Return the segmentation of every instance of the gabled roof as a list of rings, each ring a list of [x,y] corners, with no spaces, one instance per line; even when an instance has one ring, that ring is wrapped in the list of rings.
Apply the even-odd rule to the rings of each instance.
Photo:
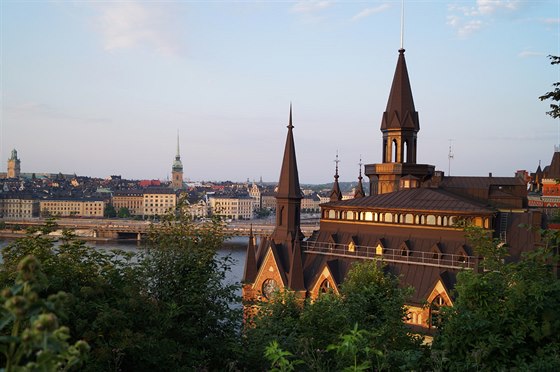
[[[406,129],[418,131],[420,129],[417,111],[415,109],[404,53],[405,49],[400,49],[396,68],[389,97],[386,109],[382,119],[381,130],[400,129]]]
[[[388,209],[392,210],[417,211],[422,210],[431,211],[454,212],[482,213],[487,214],[495,212],[484,205],[453,194],[440,189],[424,188],[406,189],[390,193],[383,194],[354,199],[350,199],[337,202],[329,202],[321,205],[325,207],[337,207],[346,208],[357,207],[361,209]]]

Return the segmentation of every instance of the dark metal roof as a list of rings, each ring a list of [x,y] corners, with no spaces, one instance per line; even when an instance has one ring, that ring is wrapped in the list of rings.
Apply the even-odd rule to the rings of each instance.
[[[387,106],[382,119],[381,130],[400,129],[406,129],[418,131],[420,129],[417,111],[415,109],[411,88],[404,55],[404,49],[400,49],[398,60],[388,101]]]
[[[550,166],[548,168],[546,176],[548,178],[559,179],[560,177],[560,152],[556,151],[553,156]]]
[[[440,189],[422,188],[416,189],[407,189],[384,194],[352,199],[336,202],[329,202],[321,205],[327,207],[353,208],[368,209],[403,210],[413,210],[417,211],[421,210],[449,212],[467,212],[489,214],[495,211],[482,204],[455,195]]]
[[[447,188],[473,188],[486,189],[492,186],[518,186],[525,185],[525,183],[521,178],[517,177],[498,177],[458,176],[450,176],[448,177],[444,177],[441,183],[441,186]]]

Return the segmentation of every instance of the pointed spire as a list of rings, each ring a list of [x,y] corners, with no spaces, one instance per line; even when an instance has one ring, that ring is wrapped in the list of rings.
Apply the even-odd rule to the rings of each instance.
[[[247,248],[246,261],[244,270],[243,281],[248,283],[252,283],[256,279],[257,273],[256,253],[255,250],[254,237],[252,227],[252,223],[250,226],[250,231],[249,240]]]
[[[418,114],[415,108],[404,54],[405,49],[400,48],[399,55],[386,110],[383,115],[381,127],[381,131],[395,129],[407,129],[417,131],[420,129],[419,125]]]
[[[177,148],[176,159],[180,159],[180,155],[179,140],[179,130],[177,130]]]
[[[301,240],[300,232],[298,230],[295,235],[293,246],[293,251],[291,256],[290,265],[288,276],[288,287],[292,290],[297,291],[301,291],[305,290],[302,259],[301,246],[300,242]]]
[[[365,193],[363,188],[362,179],[363,179],[362,174],[362,164],[363,166],[362,160],[360,155],[359,170],[358,184],[355,190],[354,198],[360,198],[365,196]]]
[[[302,198],[299,180],[296,157],[294,140],[293,137],[292,112],[292,106],[290,102],[290,109],[288,131],[285,148],[283,160],[280,177],[278,185],[278,190],[277,197],[290,198],[296,198],[300,199]]]
[[[338,158],[338,149],[336,153],[335,166],[335,173],[333,185],[333,189],[331,191],[330,197],[330,201],[337,201],[342,200],[342,193],[341,193],[338,181],[339,177],[338,172],[338,163],[340,162]]]

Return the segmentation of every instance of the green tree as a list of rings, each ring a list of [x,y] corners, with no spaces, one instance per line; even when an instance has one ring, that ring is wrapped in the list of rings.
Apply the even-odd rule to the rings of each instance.
[[[60,310],[60,303],[65,299],[65,293],[61,292],[46,299],[39,297],[38,292],[44,284],[45,279],[39,263],[34,256],[26,256],[18,265],[17,277],[13,286],[4,288],[0,297],[1,304],[0,311],[1,316],[0,329],[5,335],[0,338],[0,350],[4,356],[2,361],[6,371],[25,370],[39,370],[44,371],[67,370],[81,365],[90,349],[85,341],[77,341],[74,345],[70,345],[67,341],[70,337],[68,328],[60,325],[59,319],[55,312]]]
[[[130,211],[129,209],[125,207],[120,207],[122,208],[119,208],[117,215],[120,218],[128,218],[131,216]]]
[[[444,309],[438,335],[434,338],[433,351],[438,363],[446,369],[457,370],[560,370],[560,316],[557,309],[560,305],[560,282],[551,268],[558,263],[558,234],[549,231],[544,233],[545,237],[543,246],[524,255],[520,261],[515,263],[505,263],[502,256],[493,254],[484,258],[490,262],[485,266],[492,269],[480,273],[473,271],[459,272],[456,287],[456,300],[453,307]],[[500,250],[495,241],[487,240],[483,251],[493,245],[496,250]],[[481,245],[473,244],[475,250]]]
[[[542,101],[547,100],[551,100],[550,106],[551,110],[546,113],[554,118],[560,117],[560,107],[558,103],[560,100],[560,82],[553,83],[554,90],[546,93],[538,98]],[[556,56],[548,55],[549,59],[551,60],[551,64],[554,65],[560,64],[560,57]]]
[[[104,211],[104,217],[107,218],[113,218],[117,216],[117,213],[113,205],[109,203],[108,202],[105,206]]]

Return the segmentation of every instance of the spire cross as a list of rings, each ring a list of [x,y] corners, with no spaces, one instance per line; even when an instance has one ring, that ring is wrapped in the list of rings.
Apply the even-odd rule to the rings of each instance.
[[[336,157],[334,161],[336,165],[335,166],[335,177],[337,180],[339,176],[338,173],[338,163],[340,162],[338,154],[338,150],[337,149],[336,156]]]
[[[358,164],[359,166],[359,177],[357,177],[361,180],[363,178],[362,175],[362,164],[363,166],[362,160],[361,153],[360,155],[360,159]]]

